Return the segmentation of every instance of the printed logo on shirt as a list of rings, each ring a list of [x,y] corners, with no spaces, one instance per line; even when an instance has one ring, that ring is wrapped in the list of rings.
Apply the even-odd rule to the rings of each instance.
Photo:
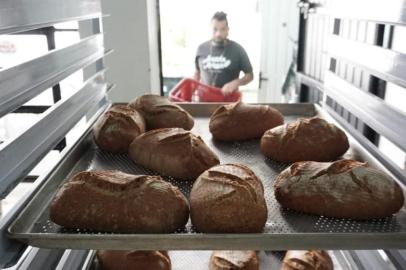
[[[207,70],[208,69],[221,70],[226,68],[231,65],[231,60],[228,59],[221,55],[222,56],[214,56],[208,55],[204,60],[203,58],[202,65],[203,69]]]

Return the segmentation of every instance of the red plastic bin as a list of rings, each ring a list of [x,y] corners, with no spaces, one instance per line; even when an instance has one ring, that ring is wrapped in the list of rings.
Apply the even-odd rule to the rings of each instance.
[[[206,85],[200,82],[193,79],[187,78],[183,78],[169,93],[169,100],[176,102],[191,102],[194,91],[197,91],[197,95],[199,99],[199,102],[235,102],[241,100],[241,93],[237,90],[228,95],[224,95],[219,88],[214,87]]]

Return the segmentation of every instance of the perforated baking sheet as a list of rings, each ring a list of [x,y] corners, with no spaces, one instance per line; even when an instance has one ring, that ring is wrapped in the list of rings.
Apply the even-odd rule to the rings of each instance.
[[[268,210],[268,219],[262,234],[208,234],[196,233],[191,225],[190,220],[184,229],[172,234],[121,234],[103,233],[81,230],[64,229],[49,220],[48,206],[58,187],[73,174],[82,170],[115,169],[134,174],[154,174],[154,172],[133,163],[126,154],[120,155],[112,154],[99,150],[92,141],[90,132],[72,153],[69,160],[63,163],[50,178],[33,200],[9,228],[10,236],[35,246],[55,248],[90,249],[137,249],[152,250],[156,249],[179,250],[238,249],[269,250],[306,249],[316,248],[322,249],[367,249],[390,248],[406,248],[406,219],[405,208],[393,217],[368,221],[356,221],[345,219],[337,219],[299,213],[281,208],[274,197],[272,185],[275,177],[289,165],[266,159],[260,152],[259,140],[227,143],[213,141],[208,129],[209,117],[199,117],[194,111],[195,121],[193,132],[200,135],[213,151],[217,153],[222,163],[242,163],[247,165],[259,176],[263,183]],[[301,114],[291,115],[290,105],[297,112],[296,104],[285,104],[286,107],[279,108],[285,116],[285,122],[295,121],[298,117],[317,115],[327,117],[318,107],[311,115],[308,108]],[[375,161],[350,137],[351,148],[344,157],[375,163]],[[163,177],[180,188],[188,198],[193,182],[181,181],[168,177]]]

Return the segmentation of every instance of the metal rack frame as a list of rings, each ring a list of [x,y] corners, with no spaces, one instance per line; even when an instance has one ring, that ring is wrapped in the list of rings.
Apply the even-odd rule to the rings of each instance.
[[[300,53],[298,61],[298,88],[303,89],[301,101],[315,102],[321,105],[356,138],[382,163],[406,186],[406,171],[393,163],[390,159],[381,152],[378,147],[379,137],[382,135],[406,153],[406,114],[386,103],[384,99],[385,87],[387,81],[406,88],[406,55],[391,49],[394,25],[406,25],[406,1],[402,0],[386,1],[353,1],[325,0],[316,2],[320,4],[309,13],[301,16],[301,30],[309,35],[302,35],[298,45]],[[356,40],[348,27],[344,30],[341,22],[350,19],[354,21],[374,23],[374,28],[364,35],[370,34],[364,41]],[[317,41],[309,39],[321,17],[326,18],[330,21],[328,32],[321,35]],[[313,59],[319,55],[328,57],[329,61],[323,62]],[[360,76],[360,72],[364,72],[364,84]],[[313,52],[308,48],[317,43]],[[314,70],[320,70],[314,74]]]
[[[0,117],[20,107],[23,103],[56,84],[77,70],[84,70],[86,81],[74,95],[58,102],[43,114],[41,120],[17,137],[0,146],[0,195],[4,198],[27,174],[46,153],[51,150],[82,117],[86,117],[89,127],[110,104],[104,95],[111,87],[105,82],[103,58],[110,52],[104,48],[101,21],[102,16],[100,0],[66,0],[61,3],[51,0],[26,1],[22,0],[2,0],[0,4],[0,34],[18,33],[51,26],[56,23],[76,20],[82,23],[90,23],[89,36],[78,43],[60,50],[54,50],[43,56],[12,68],[0,71]],[[32,191],[23,196],[13,209],[0,219],[0,267],[14,266],[15,269],[58,269],[87,268],[91,262],[92,256],[90,251],[66,250],[53,250],[33,248],[7,237],[6,232],[10,224],[38,191],[53,171],[49,171],[34,181]],[[386,1],[371,2],[363,1],[366,6],[377,5],[372,12],[352,13],[353,18],[366,19],[374,21],[406,25],[405,11],[399,17],[399,10],[404,11],[406,1],[395,0],[390,3]],[[345,252],[342,257],[351,260],[351,266],[362,268],[369,261],[367,256],[376,256],[370,252]],[[324,83],[308,77],[304,69],[306,50],[301,46],[299,56],[303,85],[313,86],[310,82],[316,82],[316,88],[324,90]],[[402,268],[406,255],[401,251],[388,251],[388,256],[394,260],[398,266]],[[377,150],[375,145],[365,142],[367,149],[378,158],[382,158],[381,162],[387,161]],[[306,20],[301,18],[301,43],[305,46]],[[61,160],[68,156],[76,145],[72,144],[67,146],[61,153]],[[348,6],[353,6],[353,1],[333,0],[337,4],[341,4],[348,11]],[[342,13],[320,8],[320,13],[333,14],[339,19]],[[385,71],[375,66],[376,76],[386,75]],[[403,145],[403,140],[393,133],[391,138]],[[395,80],[402,77],[402,72],[390,74]],[[331,110],[337,121],[344,123],[341,116]],[[362,136],[358,137],[359,132],[355,130],[353,136],[363,141]],[[398,59],[403,66],[404,58],[393,56]],[[361,65],[360,60],[350,57],[354,61]],[[370,63],[363,63],[364,67],[371,67]],[[383,2],[386,9],[379,9]],[[340,52],[334,49],[337,58]],[[383,164],[390,169],[394,166]],[[402,128],[400,134],[405,134]]]
[[[5,0],[0,2],[0,34],[14,34],[52,26],[57,23],[75,20],[91,24],[89,36],[66,48],[50,51],[46,54],[16,66],[0,70],[0,117],[13,112],[26,102],[47,89],[56,85],[63,79],[79,70],[85,70],[87,79],[79,89],[70,97],[59,101],[42,114],[40,120],[15,138],[7,141],[0,145],[0,195],[3,199],[16,185],[22,181],[33,167],[51,150],[58,144],[79,120],[85,117],[91,122],[109,105],[105,94],[112,86],[108,85],[105,80],[103,62],[100,61],[111,51],[105,49],[103,43],[103,34],[101,30],[101,4],[99,0],[67,0],[61,3],[50,0],[27,1],[21,0]],[[46,176],[41,176],[34,182],[32,191],[24,196],[11,211],[0,218],[0,267],[4,267],[15,263],[26,250],[26,245],[10,240],[5,234],[7,228],[21,209],[27,203],[43,182]],[[72,146],[68,146],[61,154],[62,158]],[[95,69],[89,69],[92,65],[96,65]]]

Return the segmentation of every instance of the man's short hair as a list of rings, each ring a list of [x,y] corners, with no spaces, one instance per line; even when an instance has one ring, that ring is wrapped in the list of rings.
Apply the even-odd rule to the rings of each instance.
[[[227,14],[221,11],[217,12],[213,15],[212,20],[222,21],[226,21],[226,22],[228,26]]]

